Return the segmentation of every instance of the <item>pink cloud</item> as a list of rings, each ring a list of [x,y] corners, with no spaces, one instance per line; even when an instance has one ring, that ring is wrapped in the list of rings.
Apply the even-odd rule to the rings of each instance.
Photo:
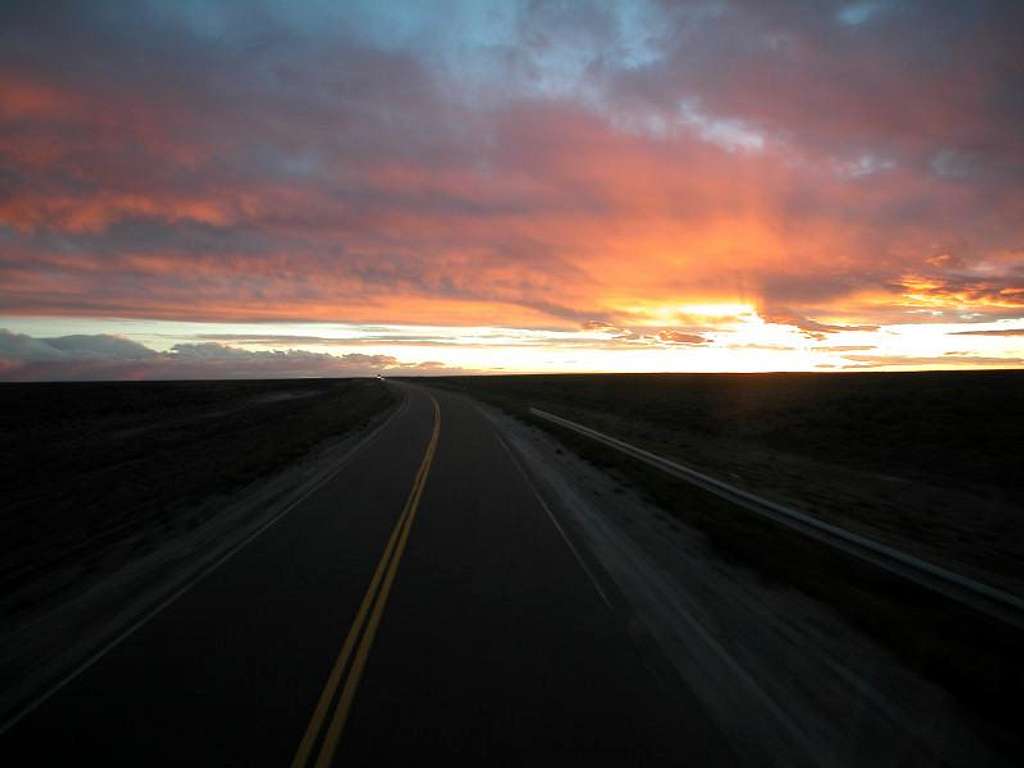
[[[612,11],[594,11],[575,24],[542,3],[525,15],[505,59],[482,52],[464,71],[442,66],[441,36],[415,44],[383,43],[335,20],[290,29],[272,4],[247,23],[238,17],[213,47],[185,13],[156,21],[140,10],[115,23],[80,12],[45,20],[26,10],[11,21],[0,66],[0,312],[215,320],[270,319],[576,327],[590,319],[622,330],[653,325],[663,309],[695,302],[742,302],[763,308],[764,318],[819,335],[907,319],[907,309],[927,307],[945,315],[1024,316],[1023,193],[1024,141],[1021,137],[1013,5],[953,13],[925,28],[912,7],[844,26],[831,16],[742,1],[717,14],[665,13],[654,35],[627,40]],[[112,47],[92,70],[89,44],[67,45],[83,29],[100,27]],[[675,329],[661,341],[700,344],[705,337],[692,329]],[[595,51],[578,71],[554,54]]]

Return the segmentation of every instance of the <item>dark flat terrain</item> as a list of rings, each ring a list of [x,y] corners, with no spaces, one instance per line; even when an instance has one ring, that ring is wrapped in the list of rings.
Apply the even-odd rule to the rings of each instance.
[[[683,461],[738,474],[749,487],[774,474],[788,492],[830,488],[831,514],[879,489],[866,479],[880,474],[865,421],[833,417],[856,392],[849,377],[662,377],[470,378],[425,382],[329,381],[11,387],[4,448],[15,457],[18,435],[30,449],[6,475],[25,521],[40,520],[35,550],[7,549],[9,561],[54,568],[40,553],[61,552],[99,584],[116,566],[102,533],[143,529],[156,552],[190,524],[191,499],[229,498],[233,490],[287,465],[327,436],[352,430],[361,436],[312,462],[322,478],[282,507],[266,496],[267,525],[201,567],[138,612],[147,618],[93,659],[77,633],[46,632],[49,644],[82,649],[54,689],[0,735],[0,757],[30,755],[38,763],[281,765],[301,754],[300,765],[443,758],[448,762],[530,764],[583,759],[600,764],[786,765],[899,764],[1004,765],[1019,749],[1014,713],[1024,689],[1019,634],[756,519],[700,491],[566,433],[524,449],[530,428],[448,389],[461,388],[519,414],[538,404],[661,451],[686,445]],[[994,485],[990,470],[971,471],[971,481],[941,483],[911,458],[889,468],[904,484],[943,488],[962,501],[988,486],[1013,510],[1015,481]],[[912,430],[933,417],[903,415],[905,427],[926,452],[957,445],[949,429]],[[719,408],[741,436],[693,426],[718,397],[743,397],[748,405]],[[999,375],[994,394],[1014,418],[1014,376]],[[886,378],[868,381],[866,398],[879,406],[898,386]],[[945,744],[946,727],[915,723],[918,715],[935,718],[967,741]],[[771,439],[741,425],[746,419],[776,424]],[[832,440],[845,445],[840,466],[821,447]],[[626,506],[587,501],[599,488]],[[922,381],[939,400],[942,378]],[[974,448],[995,457],[998,440]],[[983,406],[948,406],[980,416]]]
[[[325,439],[356,429],[395,403],[395,396],[378,380],[350,380],[0,384],[0,486],[4,489],[0,518],[0,591],[5,597],[58,569],[65,571],[65,585],[115,570],[130,558],[160,545],[167,538],[203,523],[197,503],[228,495],[296,460]],[[3,603],[5,611],[16,614],[35,609],[37,600],[60,597],[34,595],[30,604]],[[122,543],[135,542],[127,551]]]
[[[1024,494],[1024,479],[1018,471],[1020,454],[1014,450],[1024,418],[1024,371],[938,372],[827,374],[776,373],[760,374],[619,374],[488,376],[433,379],[467,387],[478,393],[537,403],[569,405],[584,412],[610,412],[623,420],[696,434],[708,439],[748,442],[791,454],[824,457],[835,463],[868,470],[920,477],[950,485],[992,485]]]
[[[1024,483],[1021,435],[1024,428],[1024,371],[820,374],[648,374],[462,377],[433,380],[525,415],[529,406],[543,408],[766,495],[796,504],[825,518],[1019,591],[1024,591]]]
[[[770,498],[778,500],[942,566],[1024,595],[1024,478],[1020,435],[1024,429],[1024,371],[869,374],[689,374],[451,377],[431,382],[487,401],[555,435],[565,447],[641,491],[676,518],[705,532],[723,556],[753,567],[766,579],[793,586],[836,608],[855,625],[897,653],[904,662],[957,695],[983,718],[1002,720],[1009,728],[1024,686],[1021,632],[740,511],[734,506],[590,440],[530,416],[530,405],[556,413]]]
[[[0,737],[2,755],[30,755],[35,763],[282,765],[291,761],[344,640],[396,521],[402,521],[412,488],[423,489],[398,570],[335,760],[337,764],[446,756],[448,760],[521,764],[580,757],[601,763],[735,765],[735,755],[689,692],[649,668],[632,639],[631,618],[607,605],[489,421],[466,399],[438,392],[438,419],[427,390],[409,387],[407,405],[324,486]],[[439,429],[434,455],[430,448],[432,429]]]

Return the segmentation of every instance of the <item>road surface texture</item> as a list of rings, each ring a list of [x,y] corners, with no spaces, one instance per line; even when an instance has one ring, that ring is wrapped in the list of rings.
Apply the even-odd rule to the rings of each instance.
[[[0,739],[0,756],[5,764],[256,765],[319,765],[376,762],[435,755],[512,764],[586,755],[600,763],[735,765],[733,749],[694,697],[665,671],[580,558],[489,420],[466,398],[398,383],[407,397],[402,409],[321,488],[16,723]]]

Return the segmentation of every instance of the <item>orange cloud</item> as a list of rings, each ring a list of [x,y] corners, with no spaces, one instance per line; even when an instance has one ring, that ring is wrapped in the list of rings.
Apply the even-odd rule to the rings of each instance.
[[[19,12],[0,37],[0,306],[5,314],[220,320],[274,320],[489,325],[575,330],[585,323],[638,344],[714,346],[713,333],[764,321],[813,338],[924,319],[1024,317],[1024,177],[1017,74],[1000,64],[1016,53],[1011,7],[930,20],[967,68],[934,60],[935,41],[911,9],[872,19],[872,27],[847,29],[833,18],[737,3],[730,13],[689,21],[669,13],[659,22],[665,34],[620,41],[626,27],[609,18],[569,45],[552,31],[545,46],[522,30],[552,28],[543,2],[526,10],[505,58],[480,49],[468,63],[436,33],[382,42],[362,28],[288,17],[270,0],[265,12],[243,22],[229,11],[215,46],[196,17],[173,9],[157,20],[144,9],[128,10],[116,21],[78,9],[53,18]],[[83,28],[108,43],[103,56],[80,35]],[[738,308],[703,315],[685,310],[694,304]],[[397,2],[394,13],[423,17]]]

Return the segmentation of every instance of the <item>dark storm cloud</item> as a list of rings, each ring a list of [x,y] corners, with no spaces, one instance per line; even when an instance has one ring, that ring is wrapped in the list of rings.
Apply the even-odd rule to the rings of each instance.
[[[0,329],[0,358],[8,362],[16,361],[25,363],[70,360],[134,361],[153,358],[157,353],[141,344],[119,337],[107,335],[72,335],[54,338],[35,338],[22,334],[12,333],[5,329]]]
[[[391,355],[352,353],[338,355],[293,349],[266,351],[247,350],[214,342],[180,343],[167,352],[158,352],[131,340],[105,334],[36,338],[0,329],[0,380],[14,381],[62,380],[270,378],[367,376],[380,373],[405,374],[450,372],[457,370],[436,362],[406,363]]]

